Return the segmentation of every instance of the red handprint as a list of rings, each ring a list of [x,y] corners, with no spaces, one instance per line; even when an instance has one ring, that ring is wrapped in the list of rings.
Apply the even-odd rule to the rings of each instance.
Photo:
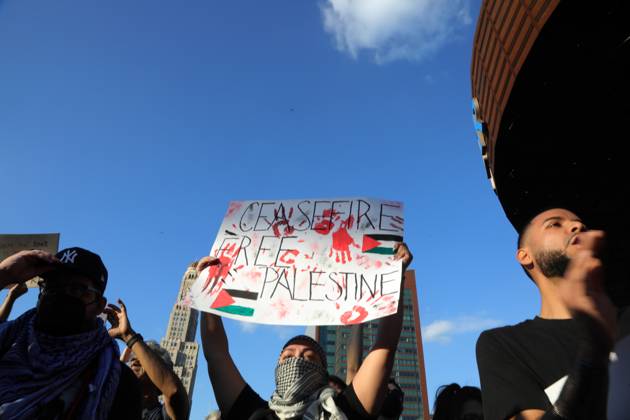
[[[332,231],[334,227],[338,224],[338,229],[332,232],[332,245],[329,253],[329,257],[335,256],[335,261],[343,264],[352,261],[350,246],[354,246],[355,248],[359,248],[359,246],[348,232],[348,229],[352,228],[354,221],[353,216],[349,216],[346,220],[342,220],[339,214],[330,210],[326,210],[322,215],[325,219],[316,224],[314,231],[322,235],[326,235]]]
[[[209,267],[208,275],[202,289],[202,293],[208,289],[207,293],[212,296],[219,291],[224,283],[224,279],[228,276],[229,272],[240,249],[235,242],[226,248],[222,249],[218,257],[219,263]]]
[[[333,257],[333,250],[335,254],[335,261],[344,264],[348,261],[352,261],[352,257],[350,251],[350,247],[351,245],[359,249],[359,246],[349,234],[347,229],[352,227],[354,217],[350,216],[346,220],[341,223],[339,229],[332,233],[332,246],[329,253],[329,257]]]
[[[333,217],[336,217],[335,221],[336,220],[340,219],[336,212],[335,213],[332,209],[328,209],[323,212],[322,216],[315,217],[323,219],[314,225],[314,231],[322,235],[328,235],[334,226],[332,221]]]
[[[361,306],[355,305],[351,310],[344,312],[341,316],[340,321],[345,325],[360,324],[368,315],[368,311]]]
[[[272,225],[273,232],[276,237],[280,237],[283,236],[280,230],[280,226],[284,226],[284,235],[290,235],[294,233],[294,227],[289,224],[289,220],[293,214],[293,207],[290,207],[288,218],[285,213],[284,208],[282,208],[282,213],[281,215],[279,209],[274,210],[274,221]],[[279,220],[279,215],[281,217]]]

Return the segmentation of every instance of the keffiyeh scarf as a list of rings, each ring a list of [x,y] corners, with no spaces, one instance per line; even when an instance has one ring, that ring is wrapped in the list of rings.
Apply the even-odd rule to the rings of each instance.
[[[62,392],[79,380],[80,375],[91,363],[95,362],[96,369],[94,377],[90,381],[82,412],[77,417],[81,419],[105,419],[108,415],[118,386],[121,370],[118,349],[99,318],[97,329],[85,333],[63,337],[54,337],[36,331],[34,327],[36,310],[32,309],[13,321],[0,324],[0,419],[18,419],[35,417],[39,408],[46,404],[59,398]]]
[[[333,389],[327,386],[327,371],[320,365],[301,358],[291,357],[278,364],[276,368],[276,388],[269,402],[269,406],[281,420],[299,418],[310,420],[347,420],[346,416],[337,407],[334,400],[335,393]]]

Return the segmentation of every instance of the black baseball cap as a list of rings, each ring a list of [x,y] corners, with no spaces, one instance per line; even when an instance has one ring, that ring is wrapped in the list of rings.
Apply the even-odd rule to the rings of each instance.
[[[108,278],[108,272],[101,259],[100,256],[88,250],[78,247],[73,247],[61,250],[54,256],[60,261],[59,268],[49,273],[42,274],[41,277],[46,279],[47,274],[63,271],[70,271],[84,275],[93,280],[102,293],[105,291]]]

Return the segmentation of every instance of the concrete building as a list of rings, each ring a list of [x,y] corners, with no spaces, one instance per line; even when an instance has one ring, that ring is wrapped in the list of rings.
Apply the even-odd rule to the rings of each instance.
[[[191,405],[197,368],[197,361],[199,346],[195,339],[198,320],[198,311],[187,306],[181,303],[188,293],[197,276],[196,270],[194,269],[195,263],[193,263],[187,269],[182,279],[177,297],[176,302],[171,313],[165,337],[161,341],[161,346],[168,351],[174,364],[174,370],[181,380],[188,394]]]
[[[404,309],[404,317],[401,335],[391,376],[399,383],[405,394],[404,407],[401,419],[406,420],[429,420],[429,410],[427,396],[426,381],[420,323],[415,276],[414,270],[408,270],[405,280]],[[321,326],[311,330],[307,330],[307,334],[314,336],[326,351],[329,372],[345,380],[346,376],[347,353],[346,349],[351,330],[351,326]],[[367,355],[374,343],[376,335],[378,320],[363,324],[363,358]]]

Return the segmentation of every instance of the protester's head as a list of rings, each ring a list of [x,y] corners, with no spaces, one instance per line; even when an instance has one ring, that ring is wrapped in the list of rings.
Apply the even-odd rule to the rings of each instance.
[[[433,420],[483,420],[483,416],[481,392],[479,388],[468,386],[461,387],[454,382],[453,384],[441,386],[437,391],[434,406]]]
[[[107,271],[101,259],[98,255],[84,249],[76,247],[63,250],[55,255],[60,262],[58,268],[41,275],[40,292],[37,307],[37,328],[41,331],[50,335],[63,336],[81,333],[89,330],[95,327],[97,315],[101,314],[106,304],[106,300],[103,295],[107,282]]]
[[[317,341],[310,337],[305,335],[298,335],[287,341],[283,347],[280,357],[280,362],[281,362],[289,358],[301,358],[319,364],[325,368],[327,368],[327,364],[326,355],[324,351]]]
[[[340,377],[333,375],[329,375],[328,380],[328,385],[335,390],[336,393],[339,394],[347,387],[347,385]]]
[[[569,262],[579,249],[579,239],[578,234],[585,231],[586,227],[580,218],[571,211],[560,208],[553,208],[542,212],[531,219],[521,230],[519,234],[518,247],[516,258],[529,276],[535,281],[542,276],[549,279],[562,277]]]
[[[295,403],[309,396],[318,389],[326,385],[328,379],[326,357],[325,353],[319,344],[312,338],[304,335],[299,335],[291,339],[283,346],[278,363],[275,370],[276,394],[287,403]]]
[[[380,417],[378,418],[389,419],[397,419],[401,416],[403,409],[404,397],[404,393],[396,381],[391,377],[388,382],[388,392],[381,408]]]
[[[140,381],[143,386],[148,387],[157,395],[160,395],[160,391],[151,381],[142,365],[134,353],[132,352],[127,363],[135,375]],[[169,353],[154,340],[148,340],[144,342],[150,350],[163,360],[163,362],[167,365],[169,369],[173,370],[173,363]]]

